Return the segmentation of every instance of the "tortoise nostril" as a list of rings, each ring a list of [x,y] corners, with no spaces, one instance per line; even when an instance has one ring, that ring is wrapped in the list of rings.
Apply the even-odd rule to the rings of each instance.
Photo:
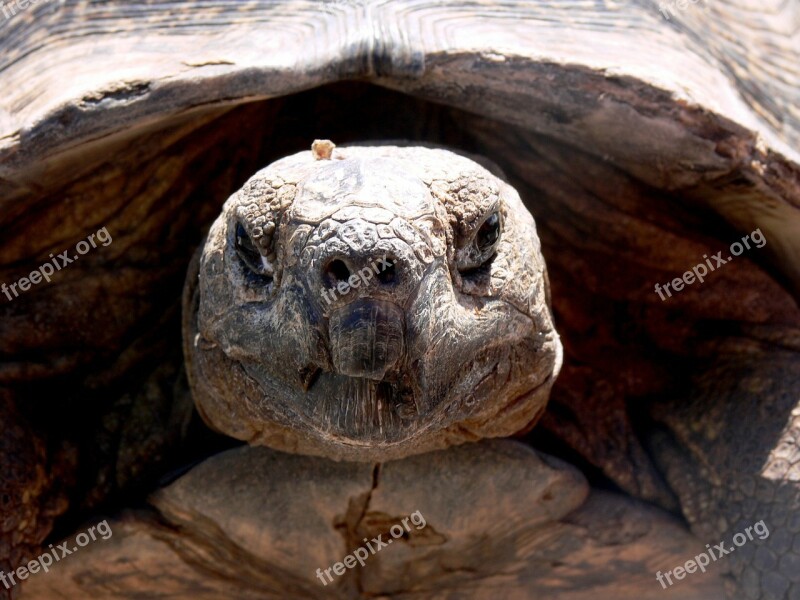
[[[397,274],[396,276],[395,261],[392,259],[385,259],[382,269],[378,272],[377,277],[378,281],[383,284],[387,284],[394,283],[396,280]]]
[[[341,259],[336,259],[327,264],[324,274],[330,283],[334,285],[340,282],[345,282],[349,279],[351,272],[345,263]]]

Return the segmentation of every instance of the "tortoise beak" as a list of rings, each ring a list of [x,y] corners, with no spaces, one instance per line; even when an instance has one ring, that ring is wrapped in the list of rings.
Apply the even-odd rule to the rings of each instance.
[[[329,323],[329,332],[331,356],[335,372],[352,377],[361,377],[378,381],[384,380],[387,372],[397,366],[404,352],[404,336],[405,320],[403,310],[393,303],[370,299],[362,299],[338,308],[331,313]]]

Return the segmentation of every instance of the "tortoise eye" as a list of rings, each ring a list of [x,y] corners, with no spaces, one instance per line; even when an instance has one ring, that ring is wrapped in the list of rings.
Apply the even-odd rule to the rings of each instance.
[[[499,239],[500,235],[500,220],[498,212],[494,212],[486,219],[479,229],[476,235],[476,245],[479,252],[483,254],[492,249]]]
[[[250,274],[258,277],[271,279],[270,274],[266,270],[264,262],[260,253],[242,224],[237,221],[235,232],[235,249],[238,256]]]
[[[464,276],[478,275],[484,271],[486,266],[490,264],[495,254],[502,232],[503,221],[499,210],[495,210],[487,216],[466,244],[457,253],[457,268]]]

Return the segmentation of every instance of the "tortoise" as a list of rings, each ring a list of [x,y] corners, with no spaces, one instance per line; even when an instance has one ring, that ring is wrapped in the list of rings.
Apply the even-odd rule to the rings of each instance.
[[[0,67],[7,92],[0,102],[0,204],[3,288],[0,381],[0,571],[7,574],[104,518],[114,532],[0,593],[34,598],[226,597],[569,598],[799,598],[798,434],[800,223],[797,8],[789,3],[623,2],[567,3],[496,1],[432,5],[414,0],[385,3],[368,0],[358,3],[15,3],[3,16]],[[302,310],[269,325],[275,336],[256,342],[277,353],[260,361],[264,399],[254,402],[240,345],[243,313],[206,338],[202,312],[242,294],[247,281],[274,291],[288,281]],[[425,269],[435,270],[440,287],[425,302],[457,300],[438,340],[407,329],[416,316],[386,300],[393,294],[413,295]],[[385,197],[351,205],[329,178],[343,164]],[[326,241],[321,217],[333,200],[348,209]],[[403,254],[375,254],[364,241],[403,240]],[[240,270],[221,279],[209,257],[216,252]],[[374,277],[355,288],[349,278],[378,260]],[[307,169],[319,197],[294,195]],[[270,225],[263,212],[296,204],[303,215],[287,212]],[[348,350],[371,344],[382,349],[365,362]],[[311,313],[331,336],[306,337]],[[689,561],[716,549],[712,565],[688,569]],[[320,294],[347,281],[346,291],[328,301]],[[496,309],[517,319],[481,321]],[[445,184],[468,178],[463,195]],[[478,372],[453,366],[474,359]],[[327,284],[302,288],[304,276]]]

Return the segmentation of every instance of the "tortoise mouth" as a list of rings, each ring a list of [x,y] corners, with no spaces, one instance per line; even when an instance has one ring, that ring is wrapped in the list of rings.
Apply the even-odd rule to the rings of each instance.
[[[337,373],[318,372],[306,393],[301,396],[300,412],[307,425],[327,437],[351,444],[395,443],[403,441],[420,429],[420,412],[417,392],[402,381],[377,380],[366,377],[354,377]]]
[[[331,314],[329,322],[329,332],[331,359],[336,373],[356,378],[365,378],[377,383],[386,380],[387,372],[396,370],[404,355],[405,312],[399,307],[391,302],[368,299],[362,299],[337,309]],[[382,395],[368,390],[366,394],[372,397]],[[377,387],[364,385],[364,389]]]
[[[391,444],[404,441],[419,430],[421,424],[420,393],[411,383],[412,379],[403,368],[406,356],[405,339],[405,311],[392,302],[363,297],[331,312],[328,323],[330,362],[325,368],[312,363],[304,371],[303,384],[304,392],[298,397],[299,411],[307,426],[326,438],[353,445]]]

